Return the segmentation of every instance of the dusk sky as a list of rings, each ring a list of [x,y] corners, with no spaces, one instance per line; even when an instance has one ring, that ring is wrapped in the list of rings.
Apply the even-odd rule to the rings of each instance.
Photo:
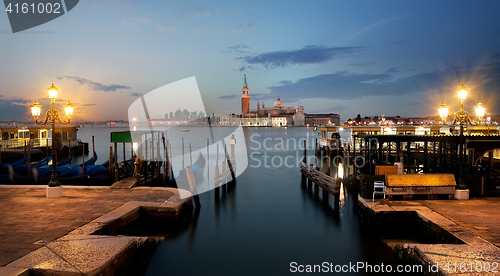
[[[128,106],[140,95],[172,82],[195,76],[207,110],[211,113],[241,113],[240,97],[244,73],[247,77],[251,98],[251,108],[255,110],[258,100],[270,107],[279,95],[286,106],[303,105],[306,113],[340,113],[342,122],[359,114],[363,116],[383,115],[419,116],[438,115],[438,105],[443,101],[455,110],[460,107],[455,92],[462,83],[470,89],[466,106],[470,112],[480,99],[492,114],[499,114],[500,70],[500,1],[197,1],[92,1],[82,1],[68,13],[45,24],[17,33],[12,33],[6,11],[0,12],[0,83],[0,121],[31,120],[29,106],[37,99],[42,105],[42,113],[50,107],[46,89],[53,83],[59,88],[59,108],[70,98],[75,107],[74,121],[83,121],[127,119]]]

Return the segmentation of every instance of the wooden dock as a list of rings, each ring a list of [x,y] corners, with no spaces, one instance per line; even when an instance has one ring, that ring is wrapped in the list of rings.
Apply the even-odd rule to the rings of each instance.
[[[326,173],[321,172],[317,166],[317,160],[315,165],[311,164],[307,165],[307,156],[306,141],[304,141],[304,155],[300,165],[300,169],[302,176],[302,182],[304,185],[307,181],[310,185],[314,182],[316,191],[320,186],[323,190],[323,195],[324,199],[330,194],[334,195],[337,203],[339,200],[340,189],[341,183],[341,179],[332,177],[328,175],[330,171],[331,157],[329,149],[327,149],[327,166]],[[315,153],[317,156],[318,149],[316,143],[315,148]]]

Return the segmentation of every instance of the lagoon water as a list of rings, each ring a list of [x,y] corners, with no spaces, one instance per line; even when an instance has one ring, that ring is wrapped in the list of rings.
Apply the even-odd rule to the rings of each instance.
[[[237,179],[236,185],[224,193],[217,200],[213,190],[201,194],[200,198],[202,206],[198,215],[187,228],[174,235],[165,234],[168,238],[160,244],[150,261],[146,275],[281,275],[292,274],[291,262],[295,262],[299,265],[321,265],[324,261],[336,265],[347,265],[359,262],[367,262],[372,265],[389,264],[395,265],[397,262],[392,251],[368,230],[361,226],[356,213],[357,196],[342,190],[338,207],[334,203],[334,198],[330,195],[327,205],[322,199],[321,190],[318,195],[301,185],[300,171],[295,162],[297,156],[301,157],[303,151],[296,145],[290,144],[288,148],[275,145],[282,142],[279,138],[298,141],[302,138],[308,138],[308,155],[313,153],[311,142],[317,135],[309,128],[244,128],[244,132],[249,156],[254,153],[248,162],[248,167]],[[97,155],[102,156],[109,156],[109,131],[127,130],[123,128],[91,128],[86,126],[79,131],[79,138],[87,142],[91,142],[91,135],[96,135]],[[186,142],[197,135],[197,128],[191,128],[191,132],[186,133]],[[270,163],[271,157],[275,160],[274,165],[279,165],[279,161],[288,157],[288,165],[274,166]],[[267,149],[257,147],[267,138]],[[361,275],[366,274],[361,271],[353,275]]]

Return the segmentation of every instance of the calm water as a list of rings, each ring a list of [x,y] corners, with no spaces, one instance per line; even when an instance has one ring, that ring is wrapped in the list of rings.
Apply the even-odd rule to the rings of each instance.
[[[309,138],[308,147],[315,136],[311,129],[301,128],[278,129],[274,128],[246,128],[244,131],[249,155],[255,152],[249,160],[247,171],[238,177],[236,186],[224,193],[220,192],[220,199],[216,200],[214,190],[200,195],[202,206],[198,216],[186,230],[163,241],[158,247],[149,264],[146,275],[281,275],[290,274],[290,262],[306,265],[313,265],[328,262],[342,265],[362,261],[375,265],[396,263],[393,253],[376,237],[361,228],[356,212],[356,196],[342,192],[340,204],[335,206],[333,196],[329,196],[327,205],[323,202],[320,188],[319,196],[301,185],[299,169],[295,166],[297,156],[302,157],[302,150],[298,147],[294,150],[294,143],[289,143],[290,148],[284,149],[277,145],[281,138],[297,141],[301,138]],[[91,135],[95,135],[98,156],[109,156],[109,128],[92,128],[86,127],[79,130],[79,137],[84,141],[91,141]],[[273,157],[276,165],[290,155],[287,164],[292,166],[272,166],[270,161]],[[271,150],[258,149],[258,143],[262,143],[268,137],[266,146]],[[186,143],[190,140],[189,135],[198,136],[193,128],[186,136]],[[113,131],[126,129],[111,128]],[[313,153],[310,147],[307,153]],[[269,166],[265,166],[266,157]],[[260,160],[261,166],[257,166]],[[211,163],[210,173],[213,167]]]

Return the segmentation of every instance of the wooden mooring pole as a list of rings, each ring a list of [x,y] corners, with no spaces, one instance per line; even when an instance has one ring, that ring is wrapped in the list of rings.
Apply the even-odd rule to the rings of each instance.
[[[110,150],[109,159],[108,165],[109,177],[112,177],[113,173],[112,175],[113,158],[113,151],[112,146],[110,146]]]
[[[118,181],[119,179],[118,165],[117,156],[117,142],[114,142],[114,167],[115,177],[115,181]]]
[[[156,169],[157,171],[157,183],[160,183],[161,177],[161,164],[160,147],[160,133],[158,133],[157,145],[157,156],[156,160],[157,164],[156,163],[157,167]]]
[[[85,175],[85,152],[83,149],[82,154],[83,152],[82,157],[82,179]],[[95,164],[95,159],[94,162]]]
[[[318,151],[317,138],[315,138],[315,161],[314,166],[317,170],[318,166],[318,160],[317,155],[318,157]]]
[[[210,161],[209,150],[209,138],[207,138],[207,179],[209,179],[210,164],[209,159]]]
[[[214,185],[216,196],[220,195],[219,194],[219,182],[218,184],[219,178],[219,168],[218,164],[219,156],[219,143],[217,143],[217,151],[215,167],[214,172]]]
[[[29,141],[28,146],[28,166],[27,175],[30,176],[31,172],[31,153],[30,155],[31,151],[31,141]]]
[[[306,140],[304,140],[304,150],[303,157],[302,161],[307,165],[306,154]],[[307,179],[304,173],[301,173],[301,182],[303,185],[307,185],[306,184]],[[316,155],[315,158],[317,158]]]
[[[192,195],[193,198],[196,205],[196,208],[200,208],[201,206],[199,198],[197,191],[196,182],[194,176],[192,172],[192,168],[193,167],[190,166],[186,167],[186,173],[187,177],[190,187]]]
[[[95,165],[95,158],[94,154],[95,152],[95,145],[94,136],[92,136],[92,151],[93,165]],[[83,147],[82,152],[83,156],[85,154],[85,150]]]
[[[168,177],[168,156],[167,152],[166,145],[165,137],[163,135],[162,137],[163,151],[164,155],[163,162],[164,160],[163,172],[163,176],[164,182],[166,179],[170,179]]]
[[[70,166],[72,162],[71,153],[71,138],[68,143],[68,155],[70,159],[69,160],[69,164]]]

